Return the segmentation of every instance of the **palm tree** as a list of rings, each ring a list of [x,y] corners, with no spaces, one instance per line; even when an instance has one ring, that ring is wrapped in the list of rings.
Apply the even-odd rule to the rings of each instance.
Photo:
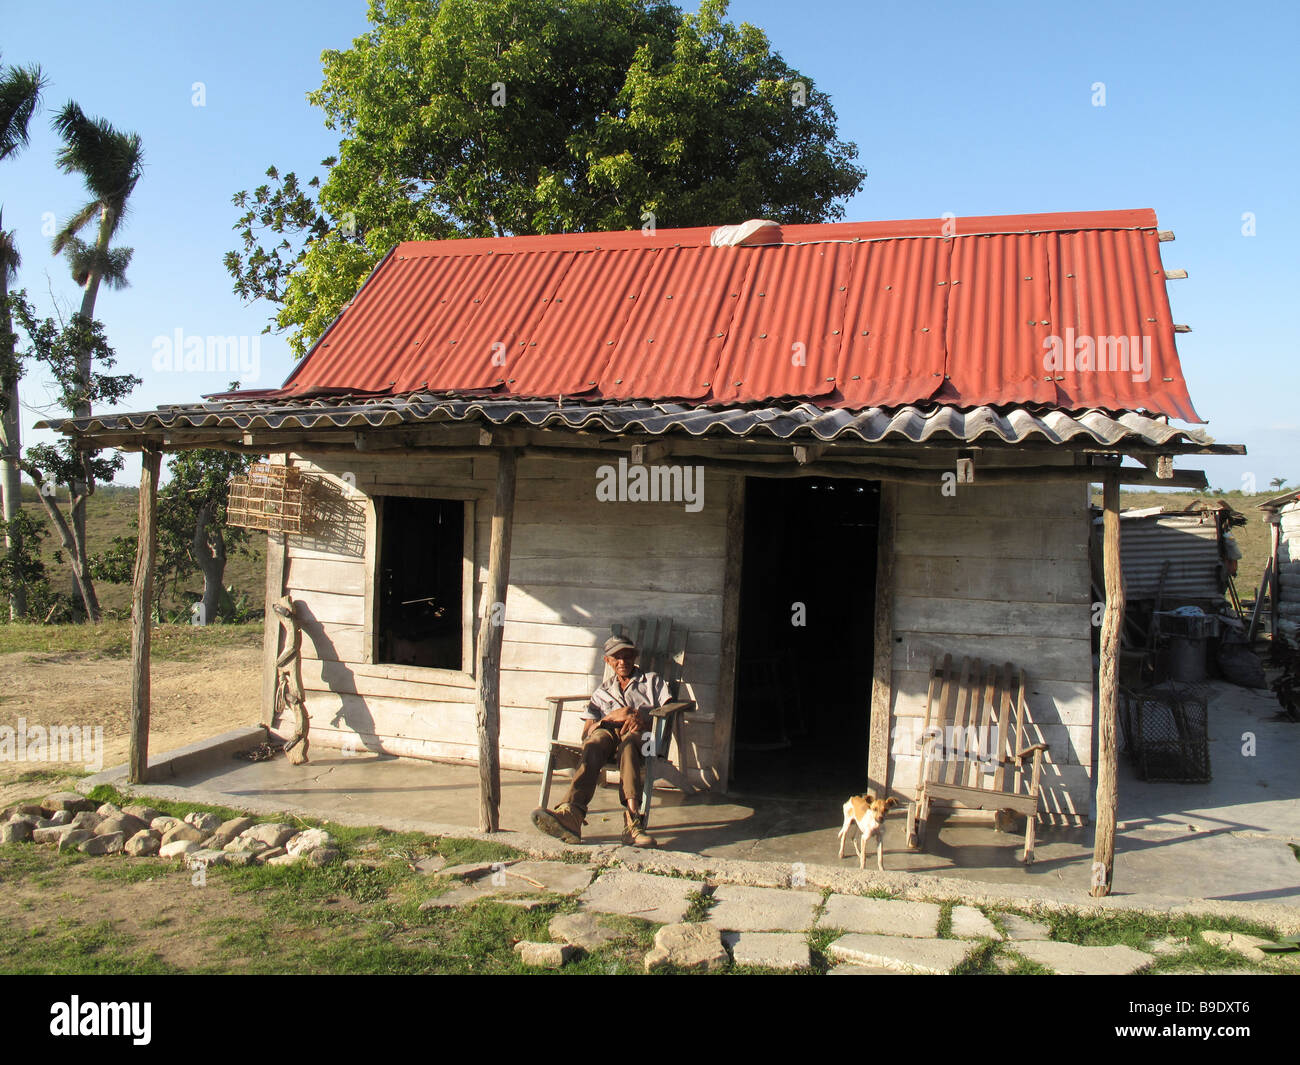
[[[125,217],[127,201],[143,171],[143,153],[139,134],[120,132],[103,119],[88,118],[77,104],[70,101],[56,116],[53,126],[64,142],[55,160],[62,172],[81,174],[91,198],[54,237],[53,252],[67,256],[75,282],[84,288],[80,314],[86,321],[92,320],[101,282],[118,289],[126,284],[125,271],[131,255],[130,249],[110,249],[109,244]],[[83,568],[87,563],[85,531],[85,498],[94,484],[73,485],[72,527]],[[78,374],[83,382],[89,382],[91,374],[89,351],[78,362]],[[77,234],[97,222],[94,244],[80,240]],[[88,400],[76,404],[73,417],[87,417],[91,412]]]
[[[5,232],[0,222],[0,413],[0,489],[4,522],[9,524],[16,516],[20,507],[21,473],[17,464],[21,443],[17,369],[11,318],[7,301],[9,283],[16,275],[20,260],[12,232]],[[45,80],[38,66],[0,68],[0,161],[15,154],[28,144],[28,125],[37,108]],[[26,615],[26,593],[20,585],[11,593],[10,614],[15,620]],[[10,552],[22,547],[6,525],[6,547]]]
[[[18,369],[8,296],[9,283],[16,275],[21,259],[14,242],[15,233],[4,231],[0,211],[0,488],[3,492],[3,519],[6,524],[5,538],[7,551],[22,550],[18,534],[10,531],[8,525],[17,515],[21,502],[21,474],[17,462],[20,446],[20,424],[18,394]],[[26,616],[26,594],[20,584],[12,590],[10,598],[10,619],[20,619]]]
[[[38,66],[25,68],[15,67],[0,70],[0,160],[18,152],[28,144],[28,124],[38,105],[40,93],[46,83]]]

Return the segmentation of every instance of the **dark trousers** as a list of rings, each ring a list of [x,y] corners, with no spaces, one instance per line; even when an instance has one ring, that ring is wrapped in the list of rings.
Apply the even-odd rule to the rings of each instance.
[[[637,731],[625,737],[620,737],[615,726],[598,726],[587,736],[582,749],[582,763],[578,768],[565,801],[585,815],[604,768],[611,759],[617,762],[620,772],[620,783],[624,804],[639,812],[644,779],[643,735]]]

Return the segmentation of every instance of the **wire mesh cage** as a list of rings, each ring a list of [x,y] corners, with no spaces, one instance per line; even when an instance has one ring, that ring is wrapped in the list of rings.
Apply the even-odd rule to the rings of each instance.
[[[310,521],[311,514],[310,485],[298,469],[292,466],[257,463],[251,466],[248,475],[231,478],[227,506],[227,523],[233,526],[282,533],[299,533],[304,531]]]
[[[1208,743],[1208,692],[1205,686],[1170,682],[1140,691],[1123,689],[1124,709],[1122,722],[1126,749],[1141,780],[1187,783],[1208,783],[1212,779]]]

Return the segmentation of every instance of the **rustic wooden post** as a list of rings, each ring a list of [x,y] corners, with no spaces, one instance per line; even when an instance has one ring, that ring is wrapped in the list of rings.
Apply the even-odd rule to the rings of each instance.
[[[488,574],[484,590],[477,653],[478,678],[477,723],[479,746],[480,810],[480,831],[497,832],[499,827],[500,778],[499,753],[500,707],[500,668],[506,598],[508,589],[517,464],[517,450],[503,447],[498,453],[496,489],[491,525]]]
[[[1278,646],[1281,641],[1279,625],[1281,618],[1280,612],[1281,594],[1280,565],[1280,546],[1282,521],[1280,509],[1272,512],[1270,516],[1272,523],[1272,534],[1271,557],[1273,561],[1269,599],[1271,612],[1270,627],[1270,640],[1274,646]]]
[[[1109,896],[1112,886],[1117,808],[1117,771],[1116,728],[1120,639],[1125,607],[1120,540],[1120,483],[1117,473],[1107,473],[1104,483],[1104,530],[1103,562],[1105,593],[1105,607],[1100,638],[1099,693],[1099,729],[1094,856],[1091,879],[1091,895],[1095,897]]]
[[[869,787],[878,797],[888,795],[892,702],[892,676],[894,580],[894,562],[899,490],[897,485],[881,485],[878,521],[874,618],[874,640],[867,776]]]
[[[274,606],[284,593],[284,584],[287,560],[287,534],[268,531],[266,543],[266,561],[264,613],[264,649],[262,699],[262,722],[268,729],[276,725],[275,693],[278,681],[277,661],[280,653],[280,641],[283,629],[274,610]],[[367,555],[368,560],[373,560],[373,555]],[[373,561],[368,562],[373,568]]]
[[[734,726],[736,709],[740,596],[743,565],[746,485],[743,475],[732,475],[727,489],[726,520],[726,547],[722,591],[722,614],[720,644],[720,678],[714,724],[714,768],[717,775],[716,786],[723,791],[728,789],[732,765]]]
[[[156,524],[156,497],[161,458],[161,452],[147,449],[142,452],[142,470],[138,502],[138,541],[133,583],[132,612],[132,701],[128,783],[144,784],[147,772],[150,699],[151,604],[157,533]]]

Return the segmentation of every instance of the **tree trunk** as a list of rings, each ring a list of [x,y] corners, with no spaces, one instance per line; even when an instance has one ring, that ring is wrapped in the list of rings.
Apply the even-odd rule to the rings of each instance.
[[[86,499],[94,490],[93,484],[85,482],[74,482],[72,489],[73,502],[71,513],[71,525],[80,553],[78,557],[83,572],[88,572],[88,557],[86,553],[86,522],[85,507]],[[92,270],[87,278],[80,313],[88,321],[93,320],[97,294],[101,281],[101,274],[96,270]],[[107,251],[111,233],[111,218],[106,207],[101,210],[101,219],[96,244],[97,253],[102,257]],[[78,373],[81,379],[83,389],[88,389],[92,374],[91,355],[88,350],[78,354]],[[74,407],[73,415],[77,418],[88,417],[92,412],[88,399],[84,399]]]
[[[0,490],[3,494],[3,520],[7,523],[13,520],[21,508],[21,472],[17,465],[21,444],[21,424],[19,408],[18,380],[16,375],[0,383],[5,399],[5,410],[0,422]],[[0,267],[0,336],[7,338],[12,337],[12,322],[7,303],[7,280],[4,269]],[[25,618],[27,610],[25,586],[18,584],[11,593],[9,608],[11,621]],[[6,549],[11,552],[20,551],[22,546],[18,534],[6,531]],[[3,342],[8,346],[12,343],[7,339]]]
[[[204,577],[204,588],[198,623],[203,626],[212,623],[219,613],[226,559],[225,545],[219,529],[215,544],[209,541],[208,531],[216,504],[206,503],[199,510],[195,533],[192,543],[192,554]]]
[[[20,468],[28,474],[36,488],[38,496],[57,532],[64,549],[68,553],[73,575],[73,594],[82,600],[89,621],[98,623],[100,619],[100,609],[88,565],[81,562],[83,554],[79,547],[84,547],[84,541],[79,545],[75,533],[52,498],[44,490],[44,484],[40,470],[29,464],[20,461]]]

